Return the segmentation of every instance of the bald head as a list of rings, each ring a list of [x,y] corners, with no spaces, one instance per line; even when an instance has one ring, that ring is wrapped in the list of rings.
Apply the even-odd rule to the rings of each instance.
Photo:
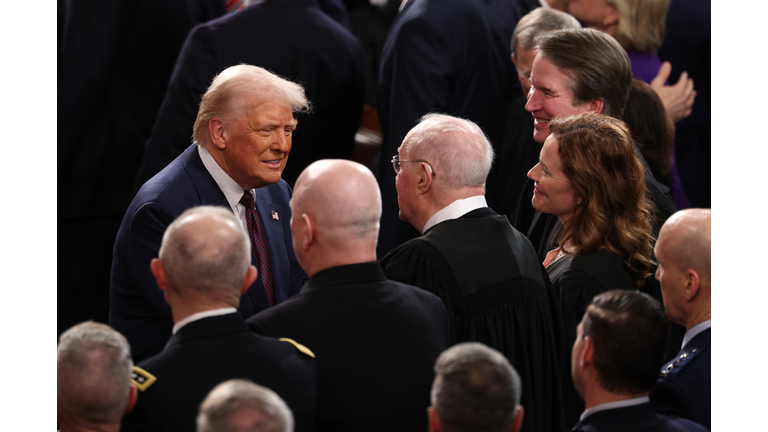
[[[432,164],[436,174],[446,186],[457,189],[466,186],[477,186],[484,187],[486,179],[490,170],[494,155],[491,144],[481,129],[474,123],[468,120],[441,114],[432,113],[422,117],[419,124],[409,131],[404,140],[401,149],[407,151],[409,159],[423,159],[428,161]]]
[[[247,235],[232,212],[221,207],[201,206],[186,210],[168,227],[163,237],[159,257],[165,272],[166,284],[180,297],[202,294],[220,299],[229,299],[230,304],[237,307],[243,282],[250,265],[250,245]]]
[[[709,285],[711,270],[711,209],[686,209],[673,214],[662,226],[656,246],[657,250],[661,248],[671,262],[681,271],[695,270],[705,282]]]
[[[294,250],[301,266],[311,276],[319,270],[334,266],[372,261],[376,259],[375,250],[381,214],[381,198],[378,185],[371,171],[361,164],[345,160],[332,160],[328,159],[315,162],[306,168],[297,180],[290,205],[292,210],[291,227]]]

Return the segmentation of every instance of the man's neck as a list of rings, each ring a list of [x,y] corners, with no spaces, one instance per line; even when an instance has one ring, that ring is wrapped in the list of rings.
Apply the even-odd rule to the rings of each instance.
[[[711,319],[711,311],[710,304],[706,304],[706,308],[699,308],[698,310],[694,310],[690,317],[686,321],[686,331],[688,331],[695,326],[701,323]]]
[[[641,393],[628,395],[624,394],[617,394],[606,390],[596,383],[594,383],[586,389],[584,397],[585,409],[586,409],[612,402],[622,401],[641,397],[648,396],[649,392],[645,392]]]
[[[420,227],[416,227],[422,234],[427,230],[438,223],[446,220],[455,219],[468,212],[481,207],[487,207],[484,197],[484,187],[466,187],[452,193],[444,195],[432,205],[429,207],[430,211],[425,213],[426,218],[424,222]],[[450,207],[459,207],[464,210],[458,210]],[[465,202],[471,198],[477,198],[469,202]],[[461,204],[455,204],[458,202],[464,202]]]

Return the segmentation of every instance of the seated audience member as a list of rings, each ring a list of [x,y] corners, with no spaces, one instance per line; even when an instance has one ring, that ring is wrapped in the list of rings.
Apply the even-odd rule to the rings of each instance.
[[[605,32],[616,39],[628,53],[634,78],[648,83],[660,96],[666,111],[675,123],[691,115],[696,94],[693,81],[687,77],[687,73],[683,72],[675,86],[667,86],[666,83],[672,69],[669,63],[662,63],[657,53],[664,40],[665,28],[665,18],[671,0],[600,0],[591,2],[577,1],[569,4],[569,11],[586,26]],[[681,209],[690,207],[673,162],[670,174],[673,184],[673,191],[676,206]]]
[[[190,31],[179,53],[152,131],[145,145],[146,149],[136,179],[139,186],[161,170],[188,147],[200,99],[213,78],[223,69],[240,64],[256,65],[302,85],[313,108],[311,113],[297,113],[297,119],[301,125],[293,139],[290,163],[284,169],[282,177],[291,187],[303,168],[313,161],[327,157],[347,158],[351,156],[356,132],[360,124],[365,88],[365,57],[363,46],[349,30],[349,18],[341,0],[257,0],[242,11],[200,24]],[[337,24],[332,16],[347,24],[347,29]]]
[[[525,188],[527,171],[537,163],[541,146],[533,141],[533,125],[530,114],[525,109],[528,94],[531,88],[530,79],[532,64],[536,54],[533,48],[535,36],[549,31],[565,28],[580,28],[578,21],[567,13],[550,8],[538,7],[527,14],[518,22],[511,39],[511,60],[515,67],[524,94],[508,105],[503,123],[499,124],[501,130],[489,130],[489,137],[496,155],[495,160],[486,182],[486,198],[489,207],[493,208],[497,213],[507,215],[509,219],[514,219],[522,192]]]
[[[531,76],[532,87],[526,108],[533,115],[535,143],[543,144],[549,134],[549,123],[553,118],[589,112],[621,118],[625,107],[632,80],[631,66],[626,53],[616,40],[605,33],[591,29],[563,29],[541,34],[535,39],[534,48],[537,54],[532,67]],[[519,206],[515,224],[524,230],[543,261],[551,247],[554,234],[561,226],[557,217],[536,211],[529,204],[534,182],[529,181]],[[654,202],[653,220],[655,234],[665,219],[677,210],[668,189],[656,180],[649,169],[644,168],[646,194]],[[647,165],[638,150],[643,167]]]
[[[430,432],[518,432],[522,426],[524,409],[520,404],[521,390],[521,380],[516,371],[502,354],[480,343],[469,342],[455,345],[441,354],[435,365],[435,378],[431,394],[432,406],[428,409]]]
[[[676,357],[662,368],[661,378],[651,393],[651,400],[657,408],[683,415],[711,429],[711,222],[711,209],[687,209],[674,214],[662,228],[655,249],[659,265],[655,277],[660,281],[665,310],[669,318],[674,322],[685,326],[686,330],[682,348]]]
[[[312,354],[307,348],[290,341],[283,342],[251,333],[237,309],[240,298],[257,276],[257,269],[250,264],[250,248],[247,235],[231,211],[220,207],[202,206],[187,210],[169,226],[164,235],[158,258],[151,260],[151,270],[172,311],[174,322],[173,335],[162,352],[140,363],[134,369],[134,381],[142,394],[134,412],[124,418],[123,430],[145,430],[190,432],[195,430],[195,420],[200,404],[211,389],[223,381],[234,378],[246,378],[272,389],[286,401],[295,414],[297,431],[314,431],[314,411],[316,388],[316,372]]]
[[[241,379],[232,379],[219,384],[210,392],[201,405],[199,414],[197,418],[197,432],[293,432],[293,418],[291,410],[281,398],[270,389],[258,385],[250,381]]]
[[[423,235],[394,249],[383,258],[382,265],[388,278],[417,286],[441,297],[450,317],[452,339],[456,342],[474,341],[481,342],[503,353],[520,373],[523,380],[522,402],[527,413],[523,431],[562,431],[565,427],[561,414],[561,394],[558,368],[562,365],[563,354],[561,313],[558,300],[530,242],[509,224],[508,220],[487,207],[484,197],[484,186],[493,158],[491,145],[479,127],[470,121],[440,114],[429,114],[409,132],[393,159],[401,219],[413,225]]]
[[[552,119],[549,125],[550,134],[543,145],[539,162],[527,175],[535,182],[532,204],[538,211],[556,216],[562,225],[555,238],[555,248],[547,254],[544,264],[562,303],[566,347],[572,346],[576,336],[576,327],[593,296],[612,289],[632,289],[643,285],[651,265],[652,244],[651,223],[651,203],[646,199],[643,167],[636,154],[629,130],[623,122],[608,116],[586,113],[569,117]],[[568,377],[567,368],[563,372],[563,395],[567,426],[575,424],[583,406]]]
[[[648,395],[658,376],[658,367],[662,364],[668,331],[668,322],[661,304],[646,294],[636,291],[614,290],[596,296],[587,309],[579,326],[571,357],[571,373],[579,395],[584,400],[586,408],[571,431],[596,432],[611,432],[616,431],[643,432],[707,431],[700,425],[684,418],[668,417],[655,412]]]
[[[287,162],[296,122],[292,113],[307,109],[308,103],[302,87],[255,66],[239,65],[225,69],[215,78],[202,98],[194,131],[195,143],[140,189],[126,213],[115,242],[110,287],[110,325],[126,336],[132,346],[134,360],[138,362],[161,351],[170,337],[173,324],[172,314],[150,270],[149,262],[157,256],[163,234],[167,226],[185,210],[198,205],[215,205],[231,209],[251,235],[253,262],[260,276],[240,299],[239,313],[246,318],[299,292],[306,277],[296,260],[288,234],[290,215],[289,203],[290,187],[280,178]]]
[[[376,257],[376,245],[381,214],[381,200],[377,183],[371,171],[357,163],[341,160],[323,160],[312,164],[299,176],[291,202],[293,217],[291,223],[292,236],[297,257],[310,278],[300,294],[281,304],[259,313],[247,320],[253,331],[270,336],[290,338],[307,344],[317,356],[318,381],[317,426],[318,431],[338,432],[366,430],[423,432],[427,426],[426,409],[429,405],[429,391],[433,376],[432,367],[439,354],[448,346],[449,321],[444,307],[438,297],[414,287],[387,280]]]
[[[120,420],[124,413],[130,412],[137,400],[137,388],[131,384],[131,369],[133,365],[127,340],[120,334],[106,325],[89,321],[74,326],[61,335],[57,349],[57,421],[61,432],[116,431],[120,430]]]

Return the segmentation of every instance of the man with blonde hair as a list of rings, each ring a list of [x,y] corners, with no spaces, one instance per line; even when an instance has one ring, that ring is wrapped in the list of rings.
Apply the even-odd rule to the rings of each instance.
[[[110,288],[110,324],[125,335],[132,345],[134,358],[137,362],[159,352],[171,335],[173,317],[149,268],[150,261],[156,257],[165,228],[182,212],[194,206],[211,205],[224,207],[237,216],[242,227],[248,231],[251,242],[251,262],[257,267],[259,275],[253,284],[241,297],[239,312],[245,318],[297,294],[306,277],[296,260],[288,234],[290,187],[280,178],[290,153],[293,133],[297,123],[293,113],[306,110],[309,104],[300,85],[290,82],[256,66],[239,65],[225,69],[215,78],[202,98],[194,131],[195,143],[141,188],[126,213],[115,242]]]
[[[494,155],[490,144],[481,129],[471,121],[440,114],[429,114],[409,132],[392,161],[396,177],[400,219],[408,222],[423,235],[394,249],[381,260],[388,278],[417,286],[441,297],[451,319],[451,333],[453,342],[475,341],[481,342],[503,353],[520,373],[523,380],[522,402],[527,413],[523,431],[562,431],[564,427],[558,365],[563,358],[562,333],[562,317],[557,296],[530,242],[509,224],[507,219],[488,208],[484,197],[485,183]]]
[[[297,258],[310,278],[300,294],[249,319],[250,328],[260,334],[294,339],[310,347],[317,357],[318,381],[317,430],[332,432],[382,431],[423,432],[427,426],[426,415],[434,361],[448,345],[448,317],[439,298],[415,287],[388,280],[376,258],[376,248],[381,212],[381,200],[377,183],[371,171],[361,164],[343,160],[321,160],[307,167],[298,178],[291,204],[292,210],[291,231]]]
[[[291,406],[296,416],[296,431],[313,431],[316,384],[316,371],[311,351],[293,341],[283,341],[252,334],[236,309],[241,297],[257,276],[257,270],[250,262],[250,248],[247,236],[236,217],[228,209],[212,206],[201,206],[187,210],[170,224],[164,235],[158,258],[151,260],[151,270],[172,311],[174,323],[173,334],[162,352],[140,363],[134,369],[134,382],[141,392],[141,397],[133,413],[125,417],[123,424],[125,431],[157,430],[167,432],[194,431],[198,407],[210,390],[222,381],[235,378],[246,378],[273,389]]]
[[[248,380],[238,379],[232,379],[219,384],[210,392],[201,405],[199,414],[197,418],[197,432],[293,432],[293,418],[291,410],[277,394],[268,388],[256,384]]]
[[[125,338],[107,325],[89,321],[74,326],[62,334],[57,349],[57,420],[62,432],[91,431],[118,431],[123,414],[130,412],[137,400],[137,388],[131,384],[131,371],[133,364],[130,354],[130,346]]]

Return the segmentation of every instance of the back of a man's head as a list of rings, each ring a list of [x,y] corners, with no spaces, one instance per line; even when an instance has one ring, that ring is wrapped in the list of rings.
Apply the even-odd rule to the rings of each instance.
[[[167,285],[179,296],[201,295],[227,301],[234,306],[238,304],[243,283],[251,261],[249,238],[232,212],[222,207],[200,206],[187,210],[169,225],[163,237],[159,255],[165,274]]]
[[[76,425],[83,427],[106,427],[119,424],[122,415],[131,408],[136,396],[131,386],[131,377],[133,365],[128,342],[121,334],[104,324],[89,321],[74,326],[61,335],[57,349],[57,417],[62,430],[77,430]]]
[[[518,374],[503,355],[497,351],[477,342],[456,344],[442,353],[436,362],[435,367],[436,376],[431,390],[431,418],[435,413],[440,421],[430,418],[431,429],[446,432],[467,432],[471,431],[494,432],[509,432],[513,427],[520,428],[523,408],[519,406],[522,388]],[[516,423],[518,412],[521,416]],[[435,427],[437,422],[441,428]]]
[[[664,362],[669,330],[669,324],[662,305],[647,294],[630,290],[614,290],[596,296],[588,307],[582,320],[583,329],[582,338],[591,338],[594,346],[593,364],[599,375],[599,385],[610,393],[622,395],[636,395],[649,392],[657,381],[660,369]]]
[[[539,35],[535,38],[534,47],[538,54],[545,58],[570,78],[568,86],[574,93],[573,105],[591,102],[602,98],[604,105],[602,113],[620,119],[626,105],[633,77],[630,61],[625,51],[615,39],[604,32],[586,29],[561,29]]]
[[[197,420],[197,432],[293,432],[293,416],[291,410],[281,398],[270,389],[258,385],[250,381],[241,379],[232,379],[215,386],[202,403]]]
[[[541,7],[533,10],[520,19],[515,28],[511,41],[511,48],[513,55],[517,56],[517,49],[518,45],[523,50],[531,50],[534,46],[534,40],[537,35],[550,31],[566,28],[581,28],[581,26],[576,18],[569,14],[552,8],[548,8]]]
[[[476,124],[471,121],[443,114],[431,113],[422,117],[417,125],[409,131],[404,140],[401,149],[406,149],[409,160],[420,159],[429,161],[442,182],[449,187],[458,189],[464,186],[484,186],[493,161],[494,154],[492,146],[483,131]]]

